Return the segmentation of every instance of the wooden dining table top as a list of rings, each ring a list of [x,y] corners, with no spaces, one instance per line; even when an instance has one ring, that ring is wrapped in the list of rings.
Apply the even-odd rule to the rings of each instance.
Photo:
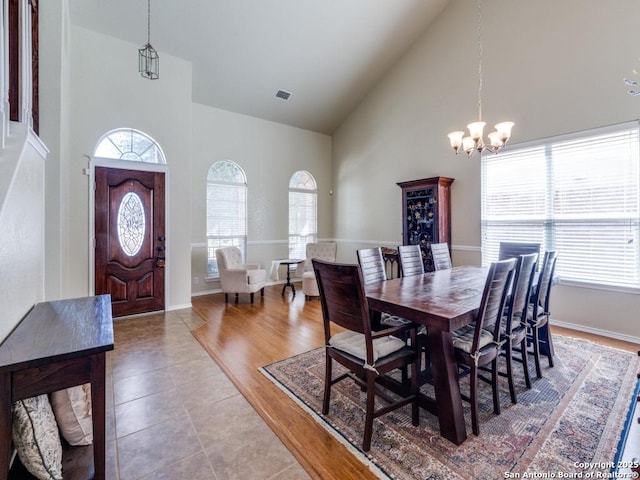
[[[456,330],[470,322],[470,318],[479,307],[488,271],[486,267],[472,266],[459,266],[451,269],[429,272],[422,275],[409,276],[366,285],[365,289],[370,309],[383,311],[435,328],[449,332]]]

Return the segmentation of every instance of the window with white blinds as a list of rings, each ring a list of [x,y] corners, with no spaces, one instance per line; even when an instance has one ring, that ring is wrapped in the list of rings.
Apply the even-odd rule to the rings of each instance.
[[[317,240],[317,188],[315,179],[308,171],[298,171],[293,174],[289,183],[289,258],[305,259],[306,255],[306,244]]]
[[[207,176],[206,230],[207,235],[207,279],[220,278],[215,253],[217,247],[234,246],[241,248],[243,258],[246,258],[247,228],[247,190],[246,177],[242,169],[232,161],[219,161],[212,165]]]
[[[639,134],[638,121],[515,146],[496,155],[488,154],[482,156],[482,256],[484,265],[497,260],[500,241],[540,242],[542,251],[555,249],[558,253],[556,276],[560,281],[636,289],[640,287],[640,253]]]

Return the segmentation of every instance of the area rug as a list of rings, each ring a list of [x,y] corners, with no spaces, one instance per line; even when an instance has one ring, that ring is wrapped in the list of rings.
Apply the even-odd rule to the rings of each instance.
[[[320,414],[324,384],[324,349],[320,348],[265,366],[260,370],[362,460],[379,478],[444,480],[457,479],[543,478],[608,478],[629,417],[640,368],[638,355],[585,341],[556,335],[554,341],[556,353],[554,368],[549,368],[543,360],[543,379],[537,379],[532,373],[533,389],[525,389],[521,364],[515,364],[518,404],[511,404],[506,379],[501,378],[500,393],[502,412],[497,416],[493,412],[490,386],[481,382],[479,386],[480,436],[471,434],[470,410],[467,403],[463,402],[468,438],[462,445],[458,446],[440,437],[436,416],[422,410],[418,428],[411,425],[410,406],[404,407],[375,420],[372,447],[367,454],[361,450],[364,420],[364,396],[354,382],[346,380],[333,386],[329,415]],[[462,379],[461,392],[468,392],[468,382]],[[424,392],[433,395],[429,385],[423,387]],[[334,375],[339,374],[339,366],[334,363]]]

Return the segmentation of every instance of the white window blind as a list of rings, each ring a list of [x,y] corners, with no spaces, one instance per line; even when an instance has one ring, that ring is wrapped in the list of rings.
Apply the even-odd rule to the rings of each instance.
[[[540,242],[543,250],[556,250],[559,254],[555,273],[559,280],[619,287],[640,288],[640,222],[639,165],[640,161],[638,123],[633,122],[513,147],[496,155],[488,154],[482,156],[482,241],[483,265],[497,260],[499,241]]]
[[[207,278],[218,278],[219,276],[215,252],[217,248],[227,246],[235,246],[241,249],[243,258],[246,258],[247,218],[247,188],[245,174],[239,166],[229,161],[216,162],[210,169],[207,178],[207,194],[206,217],[207,239]]]
[[[317,189],[314,177],[308,171],[298,171],[293,174],[289,183],[289,258],[295,258],[304,259],[306,256],[306,243],[317,241]]]

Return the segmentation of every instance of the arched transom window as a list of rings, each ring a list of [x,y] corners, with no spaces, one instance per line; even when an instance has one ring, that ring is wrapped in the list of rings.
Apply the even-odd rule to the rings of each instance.
[[[307,171],[297,171],[292,176],[289,183],[289,257],[304,259],[306,255],[306,243],[317,241],[317,186],[314,177]]]
[[[207,278],[218,278],[219,276],[215,253],[217,247],[236,246],[240,248],[243,259],[246,259],[247,225],[247,185],[245,173],[235,162],[225,160],[214,163],[209,169],[207,178],[206,221],[207,245]]]
[[[140,131],[128,128],[121,128],[110,131],[99,140],[94,152],[95,157],[109,158],[149,163],[162,164],[166,164],[166,160],[161,148],[152,138]]]

